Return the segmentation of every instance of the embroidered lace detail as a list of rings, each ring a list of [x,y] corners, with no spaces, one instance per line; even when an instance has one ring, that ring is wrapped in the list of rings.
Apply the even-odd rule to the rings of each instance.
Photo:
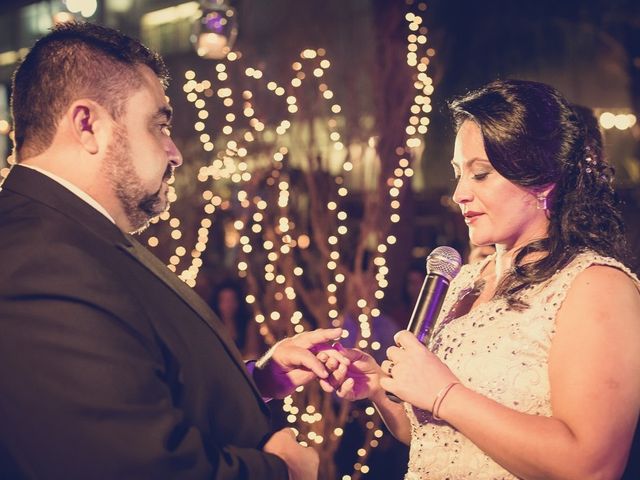
[[[550,346],[555,330],[555,318],[572,282],[580,272],[592,265],[605,265],[620,269],[630,276],[640,290],[640,281],[629,269],[616,260],[585,251],[545,283],[526,290],[523,298],[531,307],[523,311],[510,310],[504,300],[493,300],[478,306],[466,314],[456,318],[453,307],[474,289],[474,285],[481,271],[494,256],[471,265],[465,265],[452,282],[429,344],[430,349],[445,362],[462,383],[473,390],[517,411],[535,415],[551,416],[550,389],[547,364]],[[405,404],[405,410],[411,422],[411,441],[409,465],[405,480],[429,479],[436,480],[473,478],[478,480],[517,479],[447,423],[433,420],[431,414]]]

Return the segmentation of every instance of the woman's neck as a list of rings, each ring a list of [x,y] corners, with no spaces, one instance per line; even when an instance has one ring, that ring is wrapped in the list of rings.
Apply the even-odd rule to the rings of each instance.
[[[512,267],[517,250],[512,248],[513,249],[508,249],[502,245],[496,245],[495,266],[495,276],[497,283],[501,280]]]
[[[541,238],[536,238],[528,242],[509,247],[499,244],[495,245],[496,250],[495,263],[495,274],[498,281],[502,279],[513,267],[516,256],[521,249],[534,241],[541,240]],[[530,263],[538,260],[547,255],[546,252],[533,252],[526,255],[522,263]]]

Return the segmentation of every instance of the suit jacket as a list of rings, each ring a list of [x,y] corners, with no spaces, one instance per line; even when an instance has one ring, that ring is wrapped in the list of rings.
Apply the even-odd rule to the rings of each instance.
[[[270,434],[268,410],[231,339],[209,307],[148,251],[84,201],[48,177],[25,167],[13,167],[0,192],[0,478],[73,479],[288,479],[286,466],[281,459],[260,450]]]

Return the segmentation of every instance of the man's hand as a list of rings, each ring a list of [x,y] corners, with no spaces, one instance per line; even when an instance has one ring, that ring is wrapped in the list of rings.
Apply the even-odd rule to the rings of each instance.
[[[332,350],[332,342],[341,336],[342,328],[334,328],[332,329],[319,329],[309,332],[305,332],[283,340],[274,345],[261,359],[256,362],[256,367],[253,373],[253,377],[263,397],[282,398],[291,393],[299,386],[303,385],[316,378],[321,379],[323,389],[328,390],[328,384],[323,381],[329,377],[329,373],[322,362],[316,357],[317,353],[324,350]],[[346,370],[346,366],[350,363],[348,359],[337,351],[331,351],[332,362],[336,362],[342,365],[330,365],[340,372]]]
[[[289,480],[316,480],[318,476],[319,458],[318,454],[315,450],[301,446],[295,439],[295,435],[290,428],[285,428],[274,433],[264,447],[265,452],[274,454],[283,459],[287,465],[289,473]]]
[[[332,360],[330,357],[325,363],[332,372],[330,377],[324,382],[331,385],[335,390],[339,397],[352,401],[368,398],[375,401],[375,397],[386,394],[380,385],[380,379],[386,376],[382,369],[370,355],[358,349],[346,349],[339,344],[336,344],[333,349],[345,356],[350,362],[345,371],[339,369],[332,368]],[[319,358],[324,361],[325,351],[318,353]]]

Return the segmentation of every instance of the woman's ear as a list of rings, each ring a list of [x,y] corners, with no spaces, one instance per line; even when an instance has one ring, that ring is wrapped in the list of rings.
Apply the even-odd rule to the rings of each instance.
[[[548,199],[552,192],[555,187],[555,184],[549,184],[547,185],[533,188],[532,192],[535,197],[537,202],[536,209],[548,211]]]
[[[552,192],[555,188],[555,183],[552,183],[542,188],[542,193],[546,196],[548,197]]]

